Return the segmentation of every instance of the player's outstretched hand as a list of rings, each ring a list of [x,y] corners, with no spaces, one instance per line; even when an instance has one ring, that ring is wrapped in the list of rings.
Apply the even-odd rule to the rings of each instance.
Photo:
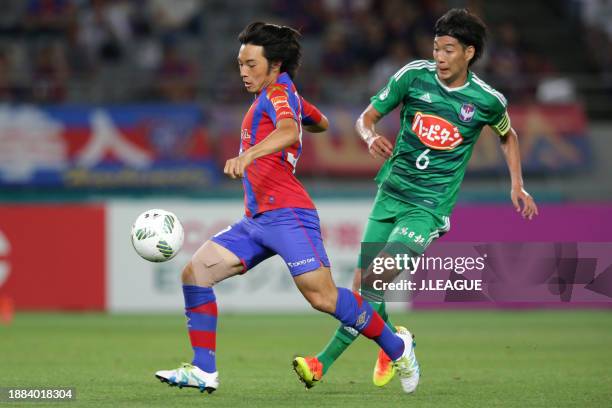
[[[233,179],[240,178],[244,176],[245,170],[252,161],[249,154],[243,154],[241,155],[227,160],[224,169],[224,173]]]
[[[383,136],[378,134],[370,140],[368,144],[368,148],[371,155],[376,158],[380,157],[381,158],[386,159],[390,157],[393,150],[393,146],[389,140]]]
[[[530,220],[536,215],[538,215],[538,209],[536,204],[532,196],[526,191],[521,187],[512,188],[511,193],[511,198],[513,205],[517,212],[521,212],[521,216]],[[521,208],[521,202],[522,204],[522,211]]]

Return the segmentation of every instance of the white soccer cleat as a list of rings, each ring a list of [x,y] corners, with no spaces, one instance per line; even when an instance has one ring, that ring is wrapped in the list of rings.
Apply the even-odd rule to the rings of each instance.
[[[415,391],[418,385],[420,377],[420,368],[415,355],[414,349],[416,345],[413,339],[413,335],[406,329],[402,327],[398,327],[397,335],[404,341],[405,347],[404,353],[402,355],[399,359],[393,362],[393,364],[399,377],[404,392],[411,393]]]
[[[187,363],[182,363],[182,366],[174,370],[165,370],[157,371],[155,375],[161,382],[166,383],[171,386],[198,388],[201,392],[207,391],[209,394],[217,389],[219,385],[218,372],[210,373],[204,371],[197,367]]]

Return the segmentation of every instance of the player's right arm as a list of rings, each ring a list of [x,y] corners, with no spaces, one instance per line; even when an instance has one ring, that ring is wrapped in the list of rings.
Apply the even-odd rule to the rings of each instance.
[[[368,146],[369,151],[372,156],[386,159],[391,156],[393,149],[392,143],[385,137],[377,133],[375,129],[376,123],[384,116],[396,108],[402,100],[402,87],[398,82],[402,69],[390,78],[386,86],[371,98],[371,103],[358,118],[356,122],[355,128],[360,137]]]
[[[244,176],[245,170],[255,159],[278,152],[290,146],[299,141],[299,132],[297,124],[293,117],[284,117],[276,122],[276,129],[273,131],[261,141],[245,151],[237,157],[227,160],[224,170],[225,174],[234,179],[239,178]]]
[[[356,122],[355,129],[363,141],[367,144],[370,154],[375,158],[379,157],[386,159],[392,154],[393,146],[387,138],[377,133],[376,134],[375,125],[383,116],[371,103],[359,117]]]

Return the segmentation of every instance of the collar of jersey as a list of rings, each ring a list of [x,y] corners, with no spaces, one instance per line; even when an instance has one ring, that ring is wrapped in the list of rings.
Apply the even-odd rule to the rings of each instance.
[[[438,77],[437,73],[434,74],[435,78],[439,85],[449,92],[453,92],[462,90],[469,86],[472,77],[472,73],[469,69],[468,72],[468,76],[467,76],[465,84],[459,87],[451,88],[445,85]]]
[[[256,99],[265,92],[267,88],[271,85],[280,84],[286,84],[290,79],[288,73],[284,72],[282,72],[278,77],[275,83],[269,85],[264,88],[257,94],[256,93],[255,99]]]

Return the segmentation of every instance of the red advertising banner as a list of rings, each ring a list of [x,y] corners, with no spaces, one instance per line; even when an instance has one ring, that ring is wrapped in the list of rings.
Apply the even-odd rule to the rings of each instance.
[[[105,306],[105,210],[103,206],[95,205],[57,205],[0,205],[0,298],[11,299],[16,309],[79,310],[103,310]]]

